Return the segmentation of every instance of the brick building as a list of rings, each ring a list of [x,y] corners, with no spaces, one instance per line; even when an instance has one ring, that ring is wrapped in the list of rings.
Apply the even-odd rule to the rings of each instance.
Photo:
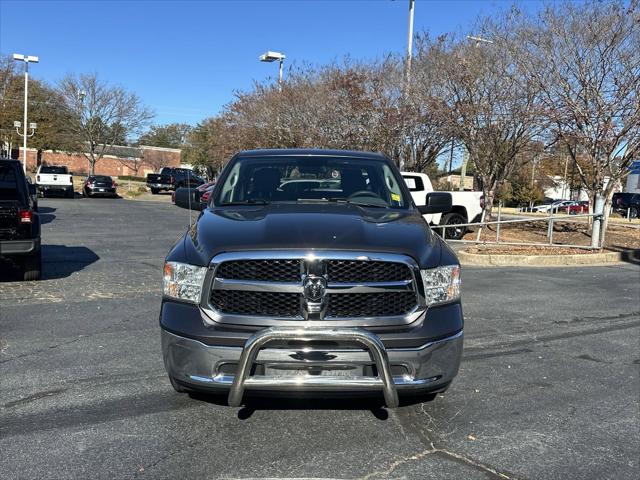
[[[149,173],[156,172],[164,166],[177,167],[181,166],[181,150],[177,149],[147,146],[132,147],[120,146],[113,146],[95,165],[95,174],[115,176],[137,175],[142,177]],[[56,165],[65,166],[76,175],[86,175],[90,169],[87,159],[82,153],[45,150],[40,152],[40,159],[36,149],[27,148],[27,169],[34,172],[39,165]],[[13,157],[22,160],[22,148],[13,152]]]

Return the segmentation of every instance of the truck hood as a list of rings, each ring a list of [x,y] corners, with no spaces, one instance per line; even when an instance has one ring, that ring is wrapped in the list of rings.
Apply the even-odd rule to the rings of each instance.
[[[234,208],[212,208],[205,210],[184,237],[183,250],[178,243],[167,259],[205,266],[219,253],[255,250],[280,250],[284,249],[307,250],[340,250],[405,254],[415,259],[422,268],[430,268],[439,265],[442,249],[440,239],[433,234],[418,212],[367,208],[350,205],[279,204],[263,206],[245,206]]]

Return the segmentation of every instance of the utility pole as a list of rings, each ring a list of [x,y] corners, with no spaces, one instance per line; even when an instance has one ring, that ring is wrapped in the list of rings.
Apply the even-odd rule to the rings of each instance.
[[[413,48],[413,40],[414,18],[414,0],[409,0],[408,32],[407,43],[406,71],[406,82],[407,86],[409,85],[411,73],[411,68]]]
[[[565,193],[567,185],[567,180],[568,166],[569,156],[565,154],[565,155],[564,175],[563,180],[562,199],[565,199]],[[571,195],[570,191],[569,193],[569,197]]]
[[[40,59],[36,56],[29,56],[21,54],[17,54],[13,53],[13,59],[17,61],[23,61],[25,66],[24,75],[25,79],[24,100],[24,107],[23,130],[22,134],[18,130],[19,126],[19,122],[13,122],[19,135],[23,137],[23,169],[26,174],[27,150],[27,138],[33,136],[37,124],[33,123],[30,126],[27,122],[28,106],[28,67],[29,63],[38,63]],[[32,134],[27,134],[28,125],[32,130]]]
[[[463,159],[461,169],[459,188],[459,191],[464,191],[464,184],[469,155],[469,153],[466,147],[466,145],[463,150]]]
[[[407,49],[405,65],[405,79],[404,94],[405,100],[409,93],[409,89],[411,73],[411,68],[413,48],[413,37],[414,15],[414,0],[409,0],[408,32],[407,41]],[[404,171],[405,163],[404,153],[401,153],[399,160],[399,167],[400,171]]]

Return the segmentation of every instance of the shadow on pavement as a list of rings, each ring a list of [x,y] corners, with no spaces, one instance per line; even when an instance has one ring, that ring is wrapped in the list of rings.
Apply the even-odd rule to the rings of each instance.
[[[378,420],[387,420],[389,416],[381,397],[363,396],[348,397],[342,396],[303,395],[298,393],[296,398],[289,398],[281,396],[272,396],[247,394],[244,404],[237,413],[239,420],[249,419],[256,411],[263,410],[369,410]],[[188,396],[193,400],[223,406],[227,405],[227,394],[211,394],[191,392]]]
[[[637,265],[640,265],[640,249],[636,249],[634,250],[624,250],[621,254],[621,261]],[[614,248],[618,246],[614,246]]]
[[[96,262],[100,257],[92,250],[83,246],[76,246],[70,247],[63,245],[42,245],[42,273],[41,280],[47,280],[65,278],[69,276],[73,273],[82,270],[86,267]],[[0,282],[21,281],[20,271],[13,261],[8,259],[0,259]]]
[[[82,246],[48,245],[43,245],[42,250],[43,270],[42,279],[46,280],[64,278],[70,276],[72,273],[80,271],[99,260],[100,257],[92,250],[86,247]]]
[[[47,224],[51,222],[57,217],[52,213],[56,211],[56,208],[41,206],[39,206],[38,211],[38,217],[39,215],[41,225]]]

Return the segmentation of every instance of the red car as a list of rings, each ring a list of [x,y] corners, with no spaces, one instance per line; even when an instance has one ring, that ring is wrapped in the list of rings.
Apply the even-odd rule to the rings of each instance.
[[[589,201],[579,201],[571,204],[567,206],[559,207],[559,211],[573,215],[589,213]]]

